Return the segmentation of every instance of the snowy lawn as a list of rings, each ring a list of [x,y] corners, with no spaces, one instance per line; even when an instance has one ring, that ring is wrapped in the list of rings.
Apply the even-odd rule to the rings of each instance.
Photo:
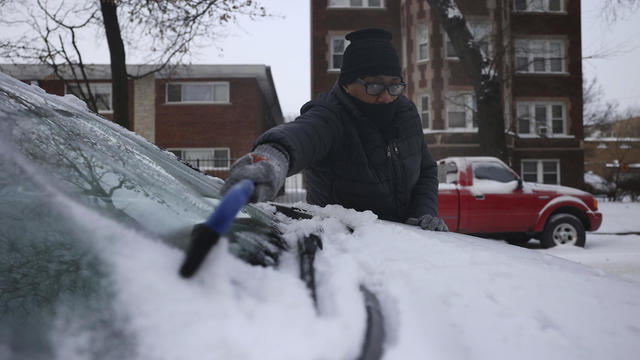
[[[603,224],[595,233],[587,233],[585,249],[573,246],[561,247],[538,251],[560,257],[599,269],[611,274],[615,274],[627,279],[640,282],[640,203],[622,202],[599,202],[599,208],[603,215]],[[633,233],[637,233],[621,235],[615,233]]]

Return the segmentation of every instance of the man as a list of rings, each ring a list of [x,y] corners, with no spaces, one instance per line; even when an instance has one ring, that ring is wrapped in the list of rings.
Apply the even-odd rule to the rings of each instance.
[[[222,191],[226,192],[233,184],[243,179],[252,179],[256,186],[251,201],[271,201],[282,186],[286,177],[304,170],[307,189],[307,202],[316,205],[338,204],[361,211],[371,210],[381,219],[417,225],[427,230],[448,231],[446,225],[437,217],[438,185],[436,164],[426,146],[419,115],[414,104],[401,94],[407,85],[402,81],[399,57],[391,42],[391,34],[385,30],[373,28],[356,31],[345,36],[350,42],[344,53],[339,79],[331,91],[304,105],[299,116],[295,121],[272,128],[257,139],[254,150],[234,163]]]

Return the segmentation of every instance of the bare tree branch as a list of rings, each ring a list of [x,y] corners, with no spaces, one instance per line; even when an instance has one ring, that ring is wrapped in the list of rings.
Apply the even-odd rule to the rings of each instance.
[[[601,15],[606,22],[611,25],[616,22],[625,20],[629,17],[639,9],[640,9],[640,0],[608,0],[602,1],[601,10]]]

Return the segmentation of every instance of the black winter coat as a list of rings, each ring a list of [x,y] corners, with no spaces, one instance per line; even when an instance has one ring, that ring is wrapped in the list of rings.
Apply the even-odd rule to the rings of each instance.
[[[304,170],[308,203],[318,205],[337,204],[360,211],[371,210],[381,219],[403,222],[410,217],[418,217],[425,214],[437,216],[438,185],[436,164],[426,145],[418,112],[414,104],[403,96],[399,97],[395,116],[391,126],[381,129],[365,118],[342,88],[337,83],[330,93],[322,95],[302,107],[300,116],[294,121],[271,129],[258,138],[255,145],[274,143],[289,154],[289,176]]]

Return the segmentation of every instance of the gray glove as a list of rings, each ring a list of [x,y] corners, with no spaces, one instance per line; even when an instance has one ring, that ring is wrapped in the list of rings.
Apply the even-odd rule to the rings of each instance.
[[[434,217],[430,215],[425,214],[417,218],[411,218],[407,219],[406,224],[420,226],[422,229],[427,230],[437,231],[448,232],[448,228],[444,221],[437,217]]]
[[[228,177],[221,190],[222,196],[236,183],[244,179],[252,180],[255,184],[255,188],[249,200],[252,202],[259,202],[272,200],[283,185],[288,171],[289,162],[287,157],[283,152],[268,144],[263,144],[256,147],[252,152],[247,154],[240,158],[231,166]]]

